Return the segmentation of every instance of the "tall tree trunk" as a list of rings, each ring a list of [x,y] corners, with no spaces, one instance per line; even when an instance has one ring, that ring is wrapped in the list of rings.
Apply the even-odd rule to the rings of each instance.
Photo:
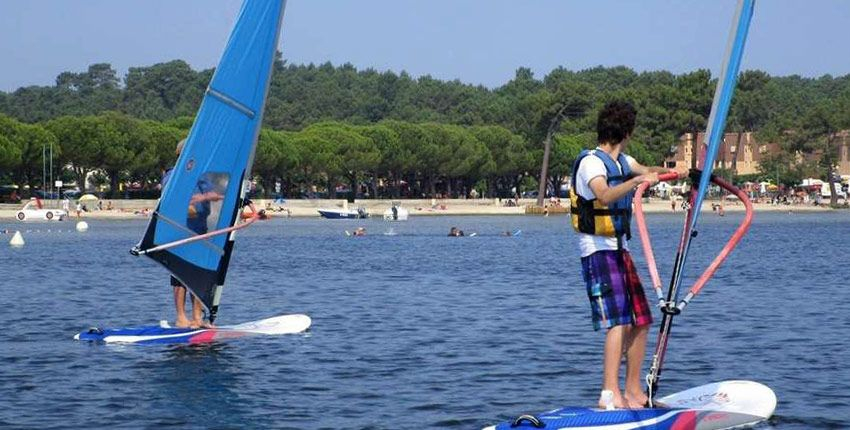
[[[453,197],[452,190],[452,182],[453,182],[452,178],[446,178],[446,196],[447,198],[451,198]]]
[[[86,177],[88,172],[84,169],[75,167],[73,169],[76,177],[78,189],[79,188],[82,194],[86,192]]]
[[[538,189],[537,206],[543,207],[547,187],[548,169],[550,155],[551,141],[553,133],[547,133],[544,145],[544,153]]]
[[[379,196],[378,195],[378,189],[377,180],[378,176],[377,173],[372,173],[370,181],[370,185],[372,193],[372,198],[376,200]]]
[[[836,206],[838,197],[836,192],[836,188],[832,173],[830,170],[828,181],[831,196],[830,197],[830,202],[831,206]]]
[[[834,134],[833,132],[827,140],[827,146],[823,156],[826,158],[827,170],[827,176],[830,192],[830,206],[836,206],[838,197],[836,192],[836,188],[834,180],[834,167],[836,163],[833,160],[835,156],[834,154],[833,139]]]
[[[560,126],[561,123],[564,118],[568,105],[564,104],[550,122],[544,142],[544,155],[541,170],[539,188],[537,202],[537,206],[543,206],[547,182],[550,153],[551,151],[551,143],[554,135]]]
[[[350,202],[354,202],[357,198],[358,193],[359,189],[359,185],[357,179],[357,175],[358,174],[354,173],[349,176],[351,195],[349,199]]]
[[[430,195],[432,198],[436,197],[436,190],[435,179],[433,174],[432,174],[428,176]]]
[[[118,171],[108,171],[107,173],[110,179],[110,195],[112,198],[116,198],[118,191]]]
[[[329,176],[327,180],[327,184],[328,194],[330,199],[336,199],[336,187],[333,180],[332,180]]]

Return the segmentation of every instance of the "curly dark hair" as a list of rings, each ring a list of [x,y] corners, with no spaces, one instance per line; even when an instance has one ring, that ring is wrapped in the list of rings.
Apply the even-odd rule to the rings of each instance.
[[[605,105],[600,111],[598,115],[597,126],[597,140],[600,144],[606,142],[616,144],[621,142],[631,135],[635,127],[636,115],[636,110],[631,103],[623,101],[613,101]]]

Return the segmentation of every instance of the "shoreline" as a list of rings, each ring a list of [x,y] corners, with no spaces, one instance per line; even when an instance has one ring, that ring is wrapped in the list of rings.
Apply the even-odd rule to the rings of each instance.
[[[497,199],[412,199],[410,200],[395,200],[408,210],[411,217],[428,216],[472,216],[517,215],[543,216],[539,214],[526,214],[526,206],[535,206],[535,199],[521,199],[518,206],[505,206]],[[346,206],[345,200],[287,200],[282,203],[276,203],[272,200],[255,200],[257,208],[272,208],[265,213],[273,217],[297,217],[302,218],[319,217],[318,208],[338,208]],[[157,200],[111,200],[115,209],[109,210],[92,210],[84,213],[78,218],[73,210],[69,215],[68,220],[101,219],[146,219],[151,210],[156,206]],[[802,205],[774,205],[766,203],[754,203],[754,212],[828,212],[837,210],[826,206]],[[358,200],[347,205],[353,208],[362,207],[371,214],[371,219],[381,219],[383,212],[392,206],[393,200]],[[680,208],[672,212],[669,200],[653,200],[643,203],[644,212],[648,214],[666,213],[671,214],[682,212]],[[15,215],[22,205],[0,204],[0,221],[16,221]],[[726,202],[723,208],[728,212],[741,212],[745,207],[739,202]],[[552,210],[551,215],[565,215],[569,208],[561,206]],[[718,201],[705,201],[702,208],[702,212],[712,212],[712,205]]]

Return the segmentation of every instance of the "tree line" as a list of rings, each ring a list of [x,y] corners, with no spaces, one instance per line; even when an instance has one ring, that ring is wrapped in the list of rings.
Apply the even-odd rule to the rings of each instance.
[[[670,155],[681,134],[705,129],[716,81],[706,69],[676,75],[667,71],[637,72],[625,67],[600,67],[574,72],[559,67],[539,79],[527,68],[519,68],[511,80],[496,88],[369,69],[359,70],[351,65],[288,65],[278,57],[274,69],[254,171],[267,190],[279,184],[290,197],[316,189],[333,194],[340,183],[373,196],[460,194],[474,188],[487,195],[506,195],[513,190],[535,188],[545,143],[551,142],[552,152],[546,181],[552,189],[568,171],[577,152],[595,142],[595,114],[605,102],[615,99],[630,100],[638,109],[638,124],[629,150],[644,163],[657,164]],[[123,80],[109,64],[92,64],[86,72],[61,72],[53,86],[31,86],[0,94],[0,174],[3,181],[34,185],[41,172],[41,145],[53,142],[67,175],[78,180],[93,171],[115,191],[117,184],[130,181],[144,188],[154,187],[162,171],[173,163],[173,144],[186,134],[213,70],[196,71],[180,60],[130,69]],[[789,181],[807,173],[827,180],[837,159],[837,132],[850,128],[850,76],[809,78],[797,76],[773,77],[762,71],[746,71],[740,76],[726,132],[754,132],[760,141],[781,143],[782,151],[769,156],[766,166],[781,166]],[[816,162],[797,164],[797,153],[820,154]]]

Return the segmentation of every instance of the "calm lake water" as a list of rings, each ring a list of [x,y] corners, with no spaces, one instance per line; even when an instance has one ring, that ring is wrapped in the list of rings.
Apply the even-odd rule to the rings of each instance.
[[[379,220],[355,221],[292,219],[263,222],[239,235],[218,322],[234,323],[288,313],[308,313],[315,324],[306,335],[244,339],[204,346],[112,346],[75,342],[70,336],[86,327],[143,325],[174,317],[167,274],[150,260],[130,256],[127,251],[142,234],[146,221],[91,221],[88,233],[68,232],[74,224],[0,224],[0,228],[40,229],[25,235],[28,244],[19,250],[0,245],[2,310],[0,322],[0,428],[305,428],[398,429],[435,428],[474,429],[527,412],[538,412],[566,405],[593,405],[599,393],[603,334],[592,331],[573,237],[565,217],[426,217],[391,225]],[[763,429],[850,428],[850,317],[848,311],[850,212],[821,214],[758,214],[748,237],[675,325],[662,382],[662,394],[724,379],[751,379],[772,386],[780,400],[775,417]],[[688,272],[694,276],[708,263],[741,216],[704,214]],[[682,219],[674,215],[650,215],[650,226],[663,274],[668,271]],[[478,233],[478,237],[446,238],[450,226]],[[359,225],[368,227],[368,237],[350,239],[342,233]],[[632,244],[645,284],[648,279],[637,241]],[[499,231],[522,229],[520,237],[499,237]],[[398,235],[383,235],[391,226]]]

